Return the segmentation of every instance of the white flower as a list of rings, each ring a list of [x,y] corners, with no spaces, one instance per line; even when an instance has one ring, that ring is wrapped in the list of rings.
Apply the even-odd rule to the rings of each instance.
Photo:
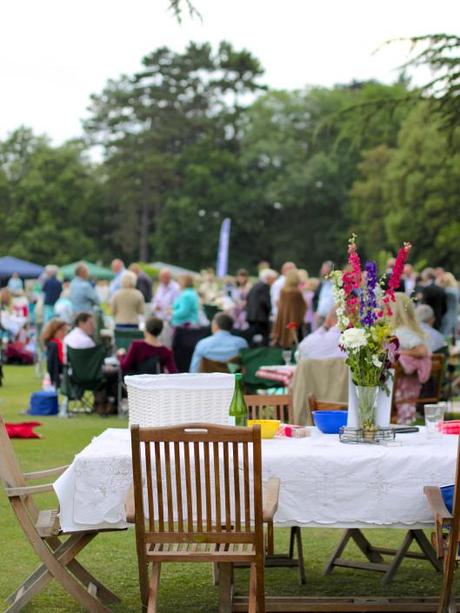
[[[367,339],[365,330],[361,328],[350,328],[342,332],[340,339],[340,344],[347,350],[353,350],[358,349],[367,345]]]
[[[375,367],[380,368],[383,364],[383,362],[379,360],[377,356],[375,355],[373,355],[372,358],[372,363]]]

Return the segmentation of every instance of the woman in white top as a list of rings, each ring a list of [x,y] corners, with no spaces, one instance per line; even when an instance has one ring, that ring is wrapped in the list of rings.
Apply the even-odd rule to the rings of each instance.
[[[402,373],[398,375],[395,392],[395,400],[398,416],[398,423],[407,424],[413,423],[415,416],[416,408],[414,403],[407,401],[419,396],[422,383],[426,381],[431,370],[431,362],[427,364],[430,353],[425,335],[417,320],[413,303],[409,296],[403,293],[396,293],[396,301],[391,306],[393,314],[391,319],[395,332],[400,344],[399,350],[400,358],[400,363],[403,369]],[[424,380],[420,380],[421,371],[428,373],[422,375]]]
[[[405,293],[396,293],[396,301],[392,305],[392,316],[391,321],[400,345],[399,354],[418,358],[427,356],[429,352],[426,342],[426,337],[416,317],[415,310],[412,300]]]

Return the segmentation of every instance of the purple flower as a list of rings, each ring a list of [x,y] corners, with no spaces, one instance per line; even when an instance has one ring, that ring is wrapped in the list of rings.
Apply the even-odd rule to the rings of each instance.
[[[366,275],[366,284],[365,299],[363,295],[361,302],[362,306],[361,317],[361,323],[365,326],[370,326],[375,322],[378,317],[376,313],[377,303],[376,289],[377,285],[377,267],[375,262],[371,261],[366,263],[365,267]]]

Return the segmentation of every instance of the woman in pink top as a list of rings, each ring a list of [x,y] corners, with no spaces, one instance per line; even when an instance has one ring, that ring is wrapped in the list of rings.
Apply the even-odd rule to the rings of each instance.
[[[414,306],[409,296],[402,293],[395,293],[396,301],[392,305],[392,323],[395,335],[399,342],[399,362],[403,372],[398,376],[395,391],[395,402],[397,409],[397,419],[400,424],[411,424],[415,421],[416,407],[414,401],[420,394],[422,384],[429,379],[431,372],[431,355],[427,343],[427,339],[416,318]]]

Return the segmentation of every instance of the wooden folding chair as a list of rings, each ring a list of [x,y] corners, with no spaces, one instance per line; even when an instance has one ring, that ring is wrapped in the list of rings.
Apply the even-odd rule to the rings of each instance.
[[[10,613],[19,611],[54,578],[86,610],[97,613],[111,611],[107,605],[119,602],[119,598],[96,579],[75,559],[79,552],[98,534],[98,530],[72,533],[65,533],[60,529],[58,510],[40,510],[32,499],[33,495],[53,491],[53,484],[29,486],[26,481],[41,479],[61,474],[68,467],[64,466],[59,468],[22,474],[3,421],[0,416],[0,477],[4,484],[6,494],[24,534],[42,563],[7,599],[8,607],[6,611]],[[67,536],[66,540],[60,539]]]
[[[348,404],[346,403],[323,400],[319,401],[314,394],[310,393],[308,396],[308,404],[310,411],[323,410],[321,411],[330,410],[342,410],[347,408]]]
[[[244,396],[248,411],[248,419],[269,419],[271,418],[280,420],[284,423],[293,423],[292,401],[290,394],[270,395],[262,394],[264,395],[246,395]]]
[[[200,362],[199,373],[214,373],[216,372],[225,373],[233,372],[240,369],[241,366],[241,362],[238,356],[235,356],[226,361],[221,362],[221,361],[212,360],[205,357],[201,358]]]
[[[273,521],[268,518],[263,518],[267,526],[266,551],[266,556],[265,563],[266,567],[298,567],[300,583],[305,585],[306,581],[303,553],[301,531],[301,527],[291,527],[290,534],[290,541],[288,554],[275,554],[274,547],[274,530]],[[248,419],[265,419],[269,418],[278,419],[285,423],[293,423],[293,417],[292,400],[289,394],[281,395],[245,395],[245,400],[248,410]],[[297,558],[294,558],[294,548],[296,544]]]
[[[245,561],[250,566],[249,613],[265,613],[264,570],[263,514],[274,515],[278,500],[270,499],[271,509],[262,507],[261,446],[260,426],[245,428],[205,424],[189,424],[159,428],[142,428],[133,425],[131,432],[133,467],[134,511],[141,597],[143,608],[153,613],[156,609],[161,564],[165,562],[209,562],[219,564],[219,612],[231,612],[232,588],[232,564]],[[272,479],[273,487],[279,487],[279,480]],[[146,480],[146,498],[143,494],[143,480]],[[153,566],[150,580],[148,576],[149,563]],[[127,516],[131,517],[132,510],[127,507]]]
[[[453,500],[452,511],[447,509],[439,487],[428,486],[423,489],[433,513],[435,524],[435,530],[432,535],[432,540],[437,556],[443,562],[443,577],[442,588],[438,605],[437,613],[453,613],[457,611],[454,594],[452,589],[454,574],[459,559],[460,533],[460,489],[459,485],[460,477],[460,436],[457,454],[456,475]]]

